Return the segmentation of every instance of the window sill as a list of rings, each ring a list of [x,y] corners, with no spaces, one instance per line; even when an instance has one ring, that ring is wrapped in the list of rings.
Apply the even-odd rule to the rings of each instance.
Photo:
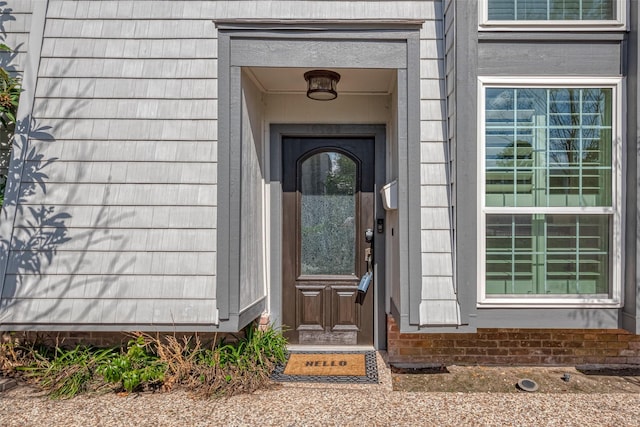
[[[570,299],[564,298],[542,298],[536,299],[528,298],[506,297],[500,297],[498,298],[487,298],[477,302],[477,308],[569,308],[621,308],[623,305],[619,299],[579,298]]]
[[[623,41],[626,37],[626,31],[617,31],[611,30],[594,32],[596,31],[564,32],[555,30],[551,31],[538,32],[528,29],[521,29],[516,32],[512,30],[510,32],[487,29],[478,33],[478,39],[480,42],[485,41],[552,41],[576,41],[583,42],[587,41],[614,42]]]
[[[489,31],[502,32],[558,32],[562,33],[573,32],[577,32],[581,33],[588,32],[627,32],[629,29],[625,22],[613,21],[607,21],[603,22],[599,21],[488,21],[478,25],[478,30],[480,33]]]

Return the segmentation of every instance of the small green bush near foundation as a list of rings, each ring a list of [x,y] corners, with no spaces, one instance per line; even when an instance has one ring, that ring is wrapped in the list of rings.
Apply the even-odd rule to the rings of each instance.
[[[113,357],[116,352],[112,349],[94,349],[78,346],[68,351],[57,347],[51,351],[47,349],[33,350],[33,362],[29,365],[16,368],[24,373],[26,378],[30,380],[48,392],[51,397],[55,399],[72,397],[78,394],[95,389],[99,384],[96,380],[95,375],[98,366]]]
[[[281,332],[272,328],[261,331],[252,326],[246,329],[242,335],[231,342],[222,341],[203,344],[198,336],[186,337],[179,339],[174,336],[153,336],[136,332],[125,348],[96,348],[79,346],[66,350],[59,347],[47,347],[7,341],[0,346],[0,370],[5,374],[20,377],[48,392],[51,397],[57,399],[71,398],[79,393],[113,391],[135,392],[149,390],[169,391],[177,387],[185,388],[200,397],[228,396],[243,393],[249,393],[271,385],[270,376],[276,365],[286,360],[286,341]]]
[[[197,362],[192,365],[192,370],[186,380],[188,387],[203,396],[230,395],[252,392],[265,387],[271,384],[270,376],[277,364],[286,362],[286,341],[281,332],[272,328],[262,331],[252,328],[245,330],[245,335],[236,342],[230,343],[222,342],[210,349],[199,347],[197,351]]]
[[[144,336],[140,335],[133,340],[129,341],[128,347],[126,352],[106,359],[99,363],[97,367],[96,372],[103,377],[106,382],[114,384],[129,392],[147,388],[156,388],[162,384],[166,368],[166,364],[162,362],[154,352],[150,352],[147,347]]]

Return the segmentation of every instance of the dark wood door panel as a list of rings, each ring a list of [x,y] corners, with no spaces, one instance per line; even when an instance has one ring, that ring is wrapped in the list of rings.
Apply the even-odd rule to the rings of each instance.
[[[326,297],[325,286],[304,286],[296,285],[296,291],[297,295],[296,302],[296,324],[298,330],[325,330],[325,315]]]
[[[331,297],[331,327],[333,331],[340,331],[353,330],[358,331],[360,328],[360,313],[361,305],[356,303],[357,291],[357,286],[331,286],[329,290]]]
[[[371,286],[365,299],[357,299],[357,284],[367,270],[364,260],[365,251],[370,245],[363,240],[366,228],[373,228],[374,198],[374,138],[283,138],[283,205],[283,258],[282,262],[283,284],[283,324],[288,327],[287,337],[291,343],[344,345],[373,344],[373,295],[376,286]],[[325,243],[324,237],[335,240]]]

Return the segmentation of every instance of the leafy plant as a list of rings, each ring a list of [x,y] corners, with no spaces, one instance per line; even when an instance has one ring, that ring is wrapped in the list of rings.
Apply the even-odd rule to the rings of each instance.
[[[235,342],[227,343],[223,341],[209,352],[205,353],[209,364],[199,369],[198,379],[201,384],[200,391],[207,396],[222,394],[227,395],[242,393],[249,393],[266,386],[270,383],[270,376],[277,363],[283,363],[286,359],[286,340],[280,331],[270,328],[264,331],[258,330],[253,325],[245,329],[244,336]]]
[[[11,140],[12,134],[16,120],[19,98],[22,90],[20,78],[10,75],[4,67],[0,67],[0,122],[2,126],[3,133],[6,132],[7,140]],[[4,199],[4,195],[7,177],[0,174],[0,206],[2,206]],[[0,51],[11,52],[10,48],[4,44],[0,44]]]
[[[4,68],[0,67],[0,121],[6,131],[11,132],[12,126],[16,121],[16,116],[21,89],[21,83],[19,78],[11,75]],[[12,51],[9,47],[3,44],[0,44],[0,51]]]
[[[158,386],[163,381],[166,368],[166,364],[160,361],[158,357],[147,352],[144,335],[139,335],[133,340],[129,341],[126,353],[115,357],[105,359],[97,368],[97,372],[104,377],[107,382],[116,383],[120,383],[122,388],[129,393],[147,386],[152,387]]]
[[[0,371],[13,376],[20,375],[48,392],[52,398],[70,398],[80,393],[105,389],[118,389],[130,392],[152,388],[170,390],[176,385],[181,385],[203,397],[247,393],[269,386],[271,373],[276,365],[286,360],[286,341],[281,332],[272,328],[261,331],[252,326],[245,329],[244,334],[232,341],[222,340],[216,344],[216,339],[204,346],[198,336],[178,339],[174,336],[154,337],[143,334],[135,334],[123,351],[117,348],[98,349],[80,346],[66,351],[58,346],[50,347],[19,343],[14,337],[7,336],[0,347]]]
[[[30,378],[47,391],[52,398],[70,398],[78,394],[92,389],[96,367],[113,356],[115,350],[111,349],[96,350],[86,347],[78,346],[71,350],[64,350],[58,347],[54,348],[54,358],[47,357],[46,352],[34,351],[35,362],[30,366],[21,368],[26,374]]]
[[[173,336],[162,340],[154,339],[159,355],[168,365],[164,388],[178,382],[202,397],[222,395],[228,396],[243,393],[249,393],[268,386],[271,382],[270,376],[277,363],[286,361],[286,340],[280,331],[269,327],[266,331],[257,330],[253,325],[245,329],[244,334],[233,341],[222,340],[216,344],[214,340],[210,347],[204,347],[198,337],[192,340],[184,340],[180,344]]]

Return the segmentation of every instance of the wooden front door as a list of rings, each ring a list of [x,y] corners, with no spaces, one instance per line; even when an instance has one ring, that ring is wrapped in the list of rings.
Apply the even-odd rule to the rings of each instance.
[[[289,342],[301,344],[352,345],[373,344],[373,319],[374,281],[365,294],[358,294],[357,287],[366,270],[365,251],[373,246],[365,240],[365,230],[374,228],[374,139],[365,137],[352,138],[322,137],[283,137],[283,322]]]

